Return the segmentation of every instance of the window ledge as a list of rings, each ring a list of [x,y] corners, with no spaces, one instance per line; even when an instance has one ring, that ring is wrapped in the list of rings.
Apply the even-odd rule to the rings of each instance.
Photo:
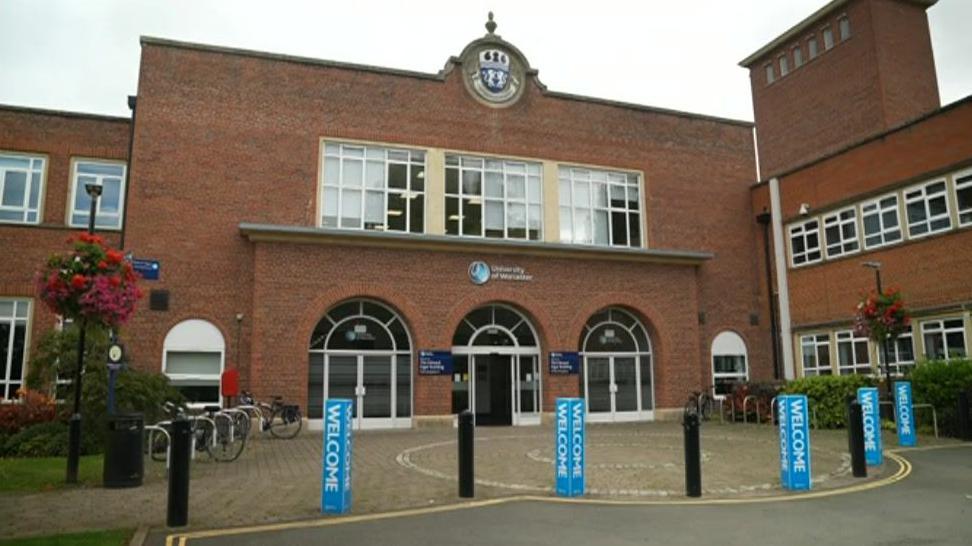
[[[713,253],[698,251],[633,248],[613,248],[557,243],[480,239],[468,239],[438,235],[423,235],[295,226],[247,223],[239,223],[240,234],[252,242],[269,242],[343,245],[405,249],[437,250],[446,252],[513,253],[529,255],[560,257],[572,257],[618,261],[675,264],[698,266],[714,257]]]

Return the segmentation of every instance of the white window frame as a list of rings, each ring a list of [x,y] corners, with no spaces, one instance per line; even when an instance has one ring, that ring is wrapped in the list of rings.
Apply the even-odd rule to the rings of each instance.
[[[860,251],[861,245],[857,227],[857,212],[856,207],[852,206],[822,216],[824,245],[828,259],[836,257],[850,255]],[[838,232],[838,240],[832,244],[828,235],[828,228],[836,227]],[[850,237],[845,237],[845,230],[848,226],[853,232]],[[833,252],[830,247],[837,247]],[[850,217],[844,217],[849,213]]]
[[[544,241],[543,194],[543,168],[541,163],[495,157],[487,157],[450,153],[445,157],[445,169],[447,178],[449,170],[456,171],[458,193],[449,193],[447,183],[444,192],[446,203],[451,199],[456,200],[458,213],[454,215],[448,215],[448,205],[444,208],[446,231],[446,235],[467,238],[481,238],[539,242]],[[503,237],[498,237],[487,234],[487,207],[489,203],[502,205],[503,213]],[[478,205],[480,209],[480,232],[468,234],[462,232],[466,206]],[[524,211],[524,237],[517,237],[511,234],[511,210],[514,206],[522,206]],[[463,182],[464,172],[479,173],[479,194],[467,193]],[[489,175],[500,176],[502,187],[502,196],[491,196],[487,194],[487,179]],[[511,178],[523,176],[524,192],[523,197],[510,196]],[[531,221],[536,218],[536,238],[530,238]],[[456,222],[456,233],[449,233],[448,222]]]
[[[808,61],[815,59],[819,54],[819,43],[816,35],[811,35],[806,39],[808,52]]]
[[[838,33],[840,41],[843,42],[847,40],[851,37],[851,31],[849,19],[846,14],[843,14],[838,17]]]
[[[827,25],[821,29],[821,33],[823,40],[824,44],[824,50],[827,51],[831,50],[835,45],[834,35],[832,25]]]
[[[718,379],[726,379],[740,381],[744,382],[749,380],[750,371],[747,348],[745,342],[739,334],[729,330],[718,333],[713,340],[711,348],[711,360],[713,383],[713,387],[715,387]],[[717,372],[715,366],[717,357],[739,357],[740,355],[743,359],[744,369],[743,373],[737,372]],[[724,398],[726,395],[715,394],[716,398]]]
[[[0,223],[7,224],[23,224],[36,225],[41,223],[43,214],[44,192],[46,184],[46,175],[47,157],[40,155],[35,155],[4,151],[0,151],[0,159],[9,158],[18,161],[28,161],[29,166],[25,168],[5,167],[0,162],[0,210],[10,212],[21,212],[21,220],[0,219]],[[26,176],[26,184],[24,194],[24,200],[21,206],[3,206],[2,199],[6,175],[8,171],[24,172]],[[35,185],[37,186],[36,193],[36,204],[31,207],[31,198]]]
[[[103,200],[100,196],[96,205],[96,229],[116,231],[121,230],[124,216],[127,164],[123,161],[86,158],[72,158],[71,173],[71,186],[68,205],[67,225],[71,227],[87,228],[89,221],[90,208],[74,209],[79,191],[86,192],[79,180],[80,176],[92,177],[103,184],[105,178],[120,178],[119,200],[117,213],[103,213]],[[117,167],[121,167],[121,176],[109,175],[79,174],[79,167],[83,164],[99,165]],[[103,224],[97,222],[108,217],[117,217],[114,224]],[[74,215],[83,215],[84,219],[80,222],[74,222]]]
[[[0,322],[8,324],[10,328],[10,335],[8,339],[0,341],[7,343],[6,352],[6,361],[3,375],[0,375],[0,399],[4,402],[12,402],[17,400],[16,390],[10,391],[11,383],[17,383],[23,388],[27,374],[27,367],[29,360],[30,336],[31,300],[16,298],[0,298],[0,302],[7,303],[12,303],[11,314],[0,316]],[[21,365],[21,374],[19,378],[12,378],[11,374],[13,366],[13,351],[16,328],[19,324],[24,326],[24,346]]]
[[[824,252],[822,245],[820,223],[819,218],[814,217],[788,226],[788,238],[790,250],[790,262],[792,268],[801,267],[820,262],[823,258]],[[803,241],[804,250],[798,253],[794,249],[793,240],[798,237]],[[809,237],[815,233],[817,240],[816,247],[812,249],[808,244]],[[807,257],[814,252],[818,254],[817,258],[812,260]],[[805,260],[797,264],[797,256],[802,256]],[[814,222],[816,225],[812,230],[806,226]]]
[[[892,193],[864,202],[860,204],[860,211],[862,227],[862,237],[863,247],[868,250],[902,242],[904,238],[905,228],[902,224],[900,216],[899,205],[900,200],[898,193]],[[867,231],[866,217],[876,216],[879,224],[879,230],[871,235]],[[894,227],[886,225],[885,218],[886,213],[893,213],[897,223]],[[879,236],[881,242],[876,244],[868,244],[868,237]],[[896,239],[890,241],[888,237],[896,231],[898,235]],[[894,199],[893,204],[887,205],[881,204],[888,199]]]
[[[798,43],[791,48],[792,53],[794,62],[794,69],[798,69],[804,64],[801,45]]]
[[[955,201],[957,209],[958,222],[960,227],[966,227],[972,225],[972,203],[970,206],[963,208],[959,200],[959,192],[964,190],[972,196],[972,168],[953,174],[954,185]]]
[[[321,143],[320,213],[317,220],[319,227],[347,230],[388,232],[419,235],[424,234],[427,228],[427,154],[425,150],[411,148],[327,140]],[[405,216],[405,229],[392,229],[388,227],[389,207],[389,198],[392,194],[402,196],[409,204],[395,216]],[[343,225],[344,195],[357,192],[360,196],[359,226]],[[368,227],[367,207],[369,194],[381,194],[382,204],[382,223]],[[345,164],[354,162],[361,163],[361,186],[351,186],[344,181]],[[404,166],[406,173],[406,188],[389,188],[389,173],[391,165]],[[419,230],[413,231],[411,227],[411,199],[422,199],[422,222]],[[383,181],[381,188],[368,186],[369,164],[375,164],[382,163]],[[327,207],[330,202],[336,202],[335,225],[328,225],[326,221]],[[337,160],[338,170],[337,181],[327,175],[328,158]],[[422,179],[421,190],[413,189],[413,170],[416,166],[422,169],[414,177]]]
[[[916,239],[925,237],[950,230],[952,226],[948,190],[948,184],[946,178],[940,178],[909,187],[903,190],[905,209],[905,218],[907,226],[907,234],[909,239]],[[912,223],[908,210],[910,205],[922,203],[925,218]],[[933,216],[931,212],[929,202],[934,199],[941,199],[944,205],[944,212]],[[920,233],[912,233],[913,227],[925,225],[927,231]],[[942,189],[933,194],[929,194],[929,187],[941,184]],[[942,220],[946,222],[944,227],[933,228],[931,224]]]
[[[780,78],[785,77],[790,72],[789,67],[789,63],[788,58],[785,52],[783,54],[779,55],[778,60],[780,68]]]
[[[831,341],[828,333],[816,332],[818,333],[804,334],[800,336],[801,360],[801,372],[804,377],[823,375],[833,375],[833,360],[830,353]],[[806,366],[806,349],[811,346],[813,351],[812,358],[815,365],[811,367]],[[824,348],[828,358],[828,364],[824,366],[820,364],[820,348]]]
[[[871,351],[870,340],[866,337],[857,335],[853,330],[836,331],[834,335],[836,348],[838,375],[868,375],[873,374],[873,366],[871,360]],[[841,361],[841,344],[850,344],[850,348],[851,362],[846,364]],[[857,354],[858,344],[864,344],[869,359],[865,362],[858,361]]]
[[[965,330],[965,322],[963,316],[953,316],[923,321],[921,324],[924,357],[928,359],[935,358],[928,353],[928,344],[925,340],[927,335],[936,335],[941,337],[943,346],[945,349],[944,361],[965,358],[969,355],[968,346],[968,336]],[[954,357],[950,356],[951,348],[948,343],[948,333],[962,333],[963,343],[962,348],[965,356]],[[945,322],[959,321],[959,326],[946,327]]]
[[[772,84],[776,80],[774,63],[770,62],[765,65],[765,76],[767,85]]]
[[[908,326],[906,330],[893,340],[889,340],[887,348],[888,360],[888,367],[892,374],[898,376],[902,376],[904,368],[912,368],[916,365],[914,337],[912,326]],[[906,341],[911,344],[911,350],[912,358],[909,360],[901,360],[901,354],[902,352],[899,343]],[[883,365],[883,355],[879,349],[878,359]]]
[[[222,405],[222,374],[225,369],[225,339],[221,331],[212,323],[203,319],[188,319],[180,322],[169,329],[164,340],[162,358],[162,372],[170,381],[214,381],[217,387],[218,400],[192,403],[187,404],[191,407],[200,407],[210,405]],[[168,373],[168,358],[170,352],[211,353],[219,353],[220,369],[219,374],[198,374]]]
[[[558,165],[558,175],[560,210],[560,239],[562,243],[622,248],[642,248],[647,246],[645,223],[643,178],[639,173],[562,165]],[[596,213],[607,213],[607,244],[596,242],[595,223]],[[622,244],[614,242],[614,213],[624,213],[626,243]],[[577,235],[577,211],[587,212],[588,217],[587,226],[590,239],[580,239]],[[596,185],[604,185],[607,193],[606,205],[596,205],[595,190]],[[617,187],[625,194],[624,207],[617,207],[612,204],[612,193]],[[632,243],[631,230],[632,216],[636,216],[639,240],[636,245]],[[580,189],[585,183],[587,187],[587,205],[578,204]],[[565,239],[565,224],[569,230],[569,237]],[[631,199],[632,191],[636,191],[635,200]],[[636,209],[631,208],[631,202],[636,203]]]

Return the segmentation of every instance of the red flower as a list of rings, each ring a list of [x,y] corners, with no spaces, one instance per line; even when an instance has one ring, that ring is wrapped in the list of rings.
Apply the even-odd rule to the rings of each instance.
[[[81,289],[85,287],[87,283],[87,279],[84,275],[76,274],[71,278],[71,285],[76,289]]]
[[[110,284],[114,287],[118,287],[121,283],[121,279],[117,276],[113,276],[109,278],[109,280]]]
[[[103,260],[102,260],[98,262],[97,267],[100,269],[104,270],[108,268],[108,263]]]
[[[109,262],[115,264],[120,263],[123,259],[123,255],[121,252],[114,250],[108,250],[106,253],[106,257]]]

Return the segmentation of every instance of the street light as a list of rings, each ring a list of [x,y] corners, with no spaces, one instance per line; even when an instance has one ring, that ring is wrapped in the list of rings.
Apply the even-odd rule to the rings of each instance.
[[[887,396],[889,400],[892,400],[890,369],[888,357],[888,343],[889,339],[885,338],[880,344],[885,375]],[[882,295],[881,269],[882,262],[872,261],[862,262],[862,266],[874,270],[877,290],[878,294]]]
[[[74,408],[69,424],[69,439],[66,483],[77,483],[80,454],[81,434],[81,410],[82,372],[84,361],[86,322],[82,317],[80,324],[79,338],[77,350],[77,363],[74,381]],[[89,214],[88,235],[94,234],[97,204],[98,199],[102,193],[103,187],[100,179],[96,178],[93,182],[85,183],[85,190],[89,197],[91,202]]]

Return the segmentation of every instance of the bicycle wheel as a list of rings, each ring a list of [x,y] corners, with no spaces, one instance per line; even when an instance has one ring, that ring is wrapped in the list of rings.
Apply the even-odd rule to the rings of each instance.
[[[302,427],[302,417],[298,406],[294,405],[283,405],[271,415],[269,427],[271,434],[275,437],[283,439],[287,439],[294,438],[300,431]]]
[[[158,462],[163,462],[166,460],[168,449],[168,438],[164,433],[156,431],[151,435],[151,439],[149,442],[148,448],[151,459]]]
[[[707,395],[703,395],[700,402],[700,408],[699,408],[702,420],[705,421],[709,421],[711,418],[713,407],[713,398]]]
[[[211,457],[219,462],[231,462],[237,459],[241,454],[245,446],[246,436],[238,432],[234,424],[235,419],[229,418],[217,418],[215,422],[215,429],[212,434],[215,434],[215,441],[210,440],[207,444],[207,449]]]
[[[245,439],[247,438],[252,427],[251,416],[245,411],[236,411],[232,413],[234,430],[234,434],[237,434],[241,436]]]
[[[698,415],[699,411],[699,407],[698,400],[695,396],[690,396],[686,402],[684,408],[684,416],[693,415]]]

